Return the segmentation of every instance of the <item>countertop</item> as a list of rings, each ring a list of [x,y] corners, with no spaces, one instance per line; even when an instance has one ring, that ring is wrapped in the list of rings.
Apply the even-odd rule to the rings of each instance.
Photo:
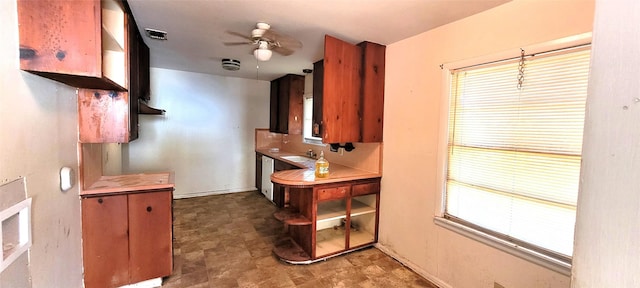
[[[102,176],[95,182],[91,184],[88,188],[81,190],[80,195],[83,196],[90,196],[112,194],[120,194],[129,193],[137,191],[154,190],[168,189],[169,188],[173,189],[174,185],[174,172],[166,172],[164,173],[150,173],[130,174],[111,176]]]
[[[381,177],[381,174],[353,168],[330,162],[329,171],[329,176],[325,178],[319,178],[315,177],[315,159],[310,159],[303,162],[296,162],[281,158],[284,156],[303,156],[298,154],[283,151],[273,152],[268,148],[256,149],[255,151],[268,157],[294,165],[303,169],[284,170],[276,172],[271,175],[271,181],[275,183],[283,185],[303,188],[304,187],[309,187],[320,184],[335,183],[339,182],[357,180]]]

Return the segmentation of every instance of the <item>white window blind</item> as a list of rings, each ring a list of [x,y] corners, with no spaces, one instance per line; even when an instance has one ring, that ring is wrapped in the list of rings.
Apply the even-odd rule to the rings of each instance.
[[[518,60],[496,63],[452,71],[451,102],[449,120],[448,167],[446,185],[445,217],[491,234],[500,238],[551,256],[569,260],[573,250],[573,237],[580,170],[582,140],[590,54],[588,46],[560,52],[546,53],[526,58],[522,88],[518,89]]]

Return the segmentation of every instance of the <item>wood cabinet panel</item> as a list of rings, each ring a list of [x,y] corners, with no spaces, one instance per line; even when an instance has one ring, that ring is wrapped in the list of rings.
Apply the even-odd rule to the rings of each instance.
[[[382,142],[383,138],[383,122],[384,102],[385,56],[386,47],[382,45],[370,42],[363,42],[357,45],[363,50],[362,71],[362,88],[361,101],[362,105],[361,136],[360,142]]]
[[[357,196],[370,194],[379,193],[380,189],[380,185],[379,181],[377,182],[358,184],[356,184],[352,186],[352,193],[351,191],[352,196]]]
[[[130,232],[129,239],[129,258],[130,282],[135,283],[149,279],[170,275],[172,270],[172,209],[171,205],[172,201],[171,191],[158,192],[133,194],[128,195],[129,230]]]
[[[270,107],[270,131],[275,133],[292,134],[302,134],[303,108],[304,82],[304,76],[288,74],[272,81],[271,82]]]
[[[82,216],[82,223],[84,271],[85,287],[118,287],[129,283],[128,257],[129,258],[127,207],[127,195],[86,198],[81,200]]]
[[[120,42],[115,53],[102,53],[112,47],[103,35],[112,35],[107,32],[103,32],[103,19],[109,11],[116,10],[114,19],[120,30],[125,28],[127,21],[119,1],[112,1],[108,3],[98,0],[63,1],[59,0],[42,0],[38,1],[20,0],[18,4],[18,14],[20,42],[20,69],[76,87],[124,91],[127,84],[123,76],[127,65],[124,59],[124,50],[126,45],[123,40],[123,33],[114,33]]]
[[[258,153],[256,153],[255,158],[255,185],[257,189],[258,192],[262,191],[262,154]]]
[[[339,187],[323,188],[317,189],[317,201],[331,200],[344,198],[348,195],[350,186],[343,186]]]
[[[146,192],[142,191],[130,194],[82,198],[82,212],[83,258],[85,274],[85,286],[89,288],[96,287],[116,287],[151,279],[170,275],[173,267],[172,252],[172,189],[153,192]]]
[[[348,43],[336,38],[326,35],[324,47],[325,55],[324,61],[323,98],[323,132],[322,137],[324,143],[333,143],[358,142],[360,138],[360,100],[361,88],[360,73],[362,57],[362,52],[359,47]]]
[[[129,97],[127,92],[122,92],[88,89],[78,89],[78,96],[79,137],[80,143],[125,143],[129,142]]]

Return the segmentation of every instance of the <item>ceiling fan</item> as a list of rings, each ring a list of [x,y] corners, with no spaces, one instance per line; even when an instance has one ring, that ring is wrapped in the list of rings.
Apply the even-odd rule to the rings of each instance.
[[[298,40],[292,37],[280,34],[271,29],[271,26],[266,23],[260,22],[256,24],[256,28],[252,30],[250,36],[237,32],[231,31],[227,31],[227,33],[244,38],[249,41],[237,42],[225,42],[224,44],[228,46],[241,45],[253,45],[257,47],[252,51],[255,58],[260,61],[268,61],[271,57],[273,51],[284,56],[287,56],[293,54],[295,49],[298,49],[302,47],[302,43]]]

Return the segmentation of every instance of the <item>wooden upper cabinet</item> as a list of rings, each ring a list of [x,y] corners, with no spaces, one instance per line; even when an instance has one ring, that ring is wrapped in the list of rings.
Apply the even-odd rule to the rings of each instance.
[[[304,80],[304,76],[288,74],[272,81],[271,82],[270,109],[270,131],[275,133],[292,134],[297,135],[302,134],[303,110]]]
[[[362,71],[361,118],[361,137],[360,142],[382,142],[383,138],[383,123],[384,101],[385,60],[385,56],[386,46],[370,42],[363,42],[357,45],[363,50]]]
[[[360,112],[360,96],[361,92],[360,75],[362,52],[359,47],[333,37],[325,35],[324,54],[323,99],[322,119],[323,125],[323,132],[322,137],[324,143],[359,142]]]
[[[353,45],[336,38],[325,35],[324,59],[314,63],[314,102],[312,130],[312,136],[321,137],[324,143],[370,142],[382,142],[384,99],[385,56],[385,46],[370,42],[363,42],[357,45]]]
[[[79,142],[84,143],[128,143],[130,140],[130,120],[129,93],[110,90],[78,89],[78,110],[79,132]]]
[[[20,69],[64,83],[74,87],[122,91],[128,88],[127,30],[128,19],[121,2],[117,0],[78,0],[74,1],[52,0],[18,0],[19,41],[20,45]]]

